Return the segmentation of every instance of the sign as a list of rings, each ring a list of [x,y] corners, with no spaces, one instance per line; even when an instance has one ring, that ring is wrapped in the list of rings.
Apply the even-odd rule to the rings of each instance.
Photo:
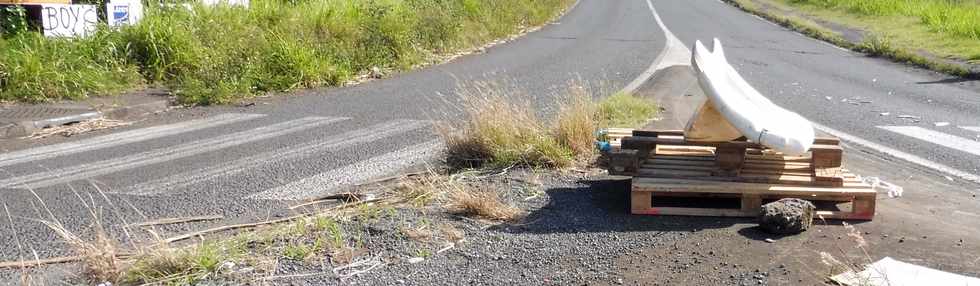
[[[76,5],[54,4],[43,4],[41,10],[41,16],[43,32],[45,36],[54,37],[83,37],[89,35],[95,31],[98,20],[97,10],[95,5]]]
[[[116,0],[118,1],[113,1],[106,4],[106,12],[108,25],[112,27],[118,27],[126,25],[132,25],[138,23],[143,16],[143,8],[141,0]]]

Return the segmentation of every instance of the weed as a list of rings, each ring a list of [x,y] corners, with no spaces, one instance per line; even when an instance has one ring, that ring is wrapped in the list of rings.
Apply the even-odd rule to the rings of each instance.
[[[858,45],[857,49],[867,54],[877,56],[888,55],[894,52],[894,50],[890,41],[886,36],[875,34],[871,34],[873,35],[866,36],[862,43]]]
[[[432,252],[430,250],[423,248],[421,248],[416,251],[416,257],[427,258],[431,257],[432,256]]]
[[[289,259],[300,261],[306,259],[314,253],[315,248],[305,244],[301,243],[295,244],[287,244],[283,250],[283,256]]]
[[[509,94],[507,90],[484,83],[478,83],[473,87],[461,90],[467,115],[461,126],[443,127],[438,130],[447,145],[447,163],[453,168],[461,168],[480,167],[487,163],[500,167],[519,165],[550,167],[562,167],[570,165],[572,158],[572,151],[554,138],[544,122],[540,120],[528,100],[517,94]]]
[[[490,219],[506,221],[513,221],[521,218],[521,213],[519,209],[504,202],[498,193],[490,190],[476,190],[464,188],[448,193],[449,203],[449,209],[457,214],[466,215],[471,215]]]
[[[118,250],[114,241],[110,239],[100,224],[97,224],[95,230],[95,238],[91,241],[84,240],[68,230],[59,222],[45,221],[41,221],[48,227],[64,240],[71,248],[74,251],[82,257],[83,274],[90,282],[97,283],[109,282],[111,283],[120,281],[123,271],[123,266],[117,256]]]
[[[568,96],[559,103],[559,110],[557,115],[556,138],[559,144],[565,146],[569,149],[577,156],[582,156],[592,154],[594,150],[595,133],[598,128],[597,118],[598,114],[597,106],[592,100],[591,95],[584,90],[581,86],[572,86],[569,91]]]

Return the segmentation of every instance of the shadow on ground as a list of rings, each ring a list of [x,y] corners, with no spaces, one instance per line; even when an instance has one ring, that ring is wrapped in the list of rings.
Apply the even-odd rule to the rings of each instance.
[[[706,229],[726,228],[739,223],[749,223],[751,219],[739,218],[633,215],[629,214],[629,179],[591,179],[582,181],[575,187],[553,188],[546,191],[549,199],[546,205],[532,210],[522,222],[494,227],[499,231],[518,233],[534,233],[538,234],[600,232],[696,231]]]

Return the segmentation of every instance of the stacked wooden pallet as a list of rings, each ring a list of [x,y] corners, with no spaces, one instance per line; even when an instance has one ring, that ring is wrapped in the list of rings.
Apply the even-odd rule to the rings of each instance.
[[[818,205],[818,215],[825,218],[870,220],[874,216],[876,192],[868,185],[842,167],[842,151],[837,138],[818,138],[806,156],[789,156],[775,152],[755,143],[743,141],[717,142],[693,142],[684,139],[682,132],[633,130],[628,137],[620,130],[607,134],[614,148],[609,153],[609,174],[632,176],[631,209],[634,214],[717,216],[756,216],[764,202],[786,198],[800,198],[812,201]]]

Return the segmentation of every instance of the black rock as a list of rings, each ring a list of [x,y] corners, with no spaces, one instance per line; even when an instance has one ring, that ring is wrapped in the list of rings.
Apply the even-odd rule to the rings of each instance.
[[[812,221],[815,211],[814,205],[810,202],[805,200],[793,198],[786,198],[762,206],[759,218],[759,223],[761,228],[766,231],[775,234],[796,234],[805,231],[812,225]]]

